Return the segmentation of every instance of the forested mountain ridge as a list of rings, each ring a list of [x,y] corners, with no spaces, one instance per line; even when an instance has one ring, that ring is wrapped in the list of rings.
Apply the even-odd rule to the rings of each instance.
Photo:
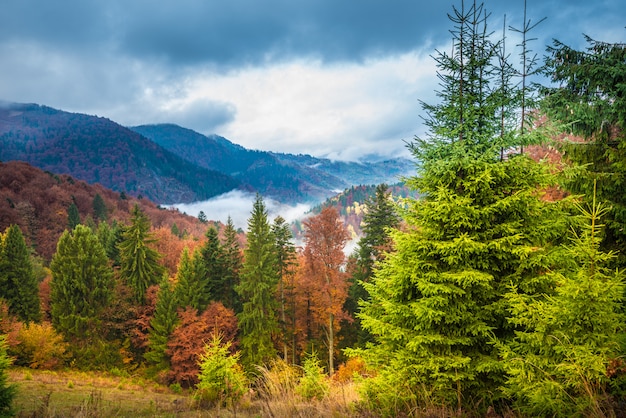
[[[78,220],[84,223],[106,220],[110,222],[126,223],[130,217],[129,210],[136,204],[147,214],[156,230],[162,228],[166,232],[179,230],[180,238],[186,235],[190,238],[202,236],[206,228],[198,219],[173,210],[165,210],[146,199],[139,199],[112,191],[99,184],[91,185],[67,175],[59,175],[49,172],[45,172],[24,162],[9,162],[0,164],[0,232],[14,224],[18,225],[24,233],[28,244],[34,248],[44,259],[49,260],[56,249],[56,244],[63,231],[68,227],[69,209],[72,204],[77,208]],[[170,242],[177,241],[177,237],[166,234]],[[178,258],[177,253],[170,264],[174,265]]]
[[[18,160],[27,162],[42,169],[61,174],[67,174],[90,183],[99,183],[114,190],[137,196],[143,195],[158,203],[188,202],[207,199],[238,187],[241,183],[227,175],[196,166],[140,135],[106,118],[66,112],[35,104],[4,103],[0,108],[0,161]]]
[[[399,176],[407,175],[414,170],[414,165],[410,160],[402,158],[377,162],[351,162],[337,161],[300,154],[296,155],[247,149],[217,135],[206,136],[192,130],[171,124],[134,126],[130,128],[183,158],[202,167],[218,171],[232,176],[243,183],[251,186],[262,194],[285,203],[307,202],[319,202],[334,195],[339,190],[362,184],[394,183],[398,181]]]

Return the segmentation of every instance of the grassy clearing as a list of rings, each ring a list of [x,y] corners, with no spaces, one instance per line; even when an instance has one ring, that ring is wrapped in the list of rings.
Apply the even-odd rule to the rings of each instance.
[[[321,400],[306,401],[290,391],[263,396],[250,393],[243,400],[236,411],[229,408],[200,409],[194,402],[193,393],[189,391],[175,393],[167,387],[137,377],[118,377],[96,372],[58,371],[43,371],[20,368],[14,368],[9,371],[10,381],[17,384],[18,388],[17,396],[14,404],[18,417],[47,418],[66,417],[181,417],[185,418],[222,417],[282,417],[286,416],[307,418],[328,417],[345,417],[356,416],[353,405],[358,398],[354,383],[339,384],[333,382],[330,395]]]

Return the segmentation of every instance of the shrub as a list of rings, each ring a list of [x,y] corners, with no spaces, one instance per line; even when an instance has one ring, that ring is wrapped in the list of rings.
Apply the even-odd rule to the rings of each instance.
[[[330,388],[329,382],[325,375],[315,352],[314,352],[305,359],[303,367],[304,373],[296,389],[296,393],[297,393],[307,400],[316,399],[320,400],[324,398],[328,395]]]
[[[228,340],[222,345],[222,339],[219,335],[214,334],[212,339],[208,345],[205,345],[204,353],[200,359],[200,373],[198,377],[199,382],[197,386],[196,398],[202,405],[211,406],[218,405],[216,406],[231,405],[234,409],[247,390],[247,381],[243,369],[239,363],[239,352],[231,355],[229,350],[231,344]]]
[[[340,365],[336,372],[333,376],[333,380],[343,383],[350,381],[356,376],[366,376],[368,373],[365,362],[361,357],[351,357],[347,362]]]
[[[17,334],[18,345],[11,350],[13,354],[17,356],[17,363],[35,369],[53,369],[61,365],[63,361],[67,347],[67,344],[63,341],[63,337],[57,333],[49,322],[44,322],[40,324],[32,323],[22,326]]]
[[[8,379],[7,370],[11,363],[11,361],[7,354],[7,349],[6,336],[0,336],[0,417],[13,416],[13,408],[12,406],[14,398],[16,394],[16,386],[8,383]]]

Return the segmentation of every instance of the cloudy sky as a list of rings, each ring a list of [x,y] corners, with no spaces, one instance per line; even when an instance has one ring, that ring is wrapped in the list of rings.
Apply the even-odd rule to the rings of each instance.
[[[206,134],[216,133],[248,148],[298,153],[352,160],[371,154],[395,155],[405,151],[404,142],[423,132],[419,100],[432,102],[436,85],[435,69],[431,54],[449,45],[451,25],[446,15],[459,0],[57,0],[0,0],[0,100],[38,103],[65,110],[107,117],[124,125],[172,122]],[[531,35],[539,39],[531,45],[540,56],[554,37],[578,48],[584,47],[583,32],[598,40],[626,42],[626,8],[621,0],[528,0],[528,17],[533,22],[546,18]],[[486,0],[485,5],[492,14],[489,27],[500,32],[505,14],[507,25],[522,28],[524,0]]]

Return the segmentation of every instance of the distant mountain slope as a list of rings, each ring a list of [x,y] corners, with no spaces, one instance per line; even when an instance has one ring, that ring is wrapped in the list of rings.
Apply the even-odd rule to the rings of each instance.
[[[352,185],[364,184],[395,183],[400,175],[406,175],[414,170],[413,163],[405,159],[401,159],[370,163],[343,162],[317,158],[309,155],[297,155],[248,150],[216,135],[205,136],[194,131],[171,124],[134,126],[130,128],[185,159],[206,168],[220,171],[230,175],[263,194],[285,203],[308,202],[318,202]]]
[[[90,183],[99,183],[114,190],[145,196],[158,203],[188,202],[207,199],[238,187],[240,183],[230,176],[197,166],[167,150],[135,132],[105,118],[66,112],[34,104],[4,104],[0,108],[0,161],[18,160],[27,162],[42,169],[61,174],[67,174]]]
[[[98,216],[94,208],[95,195],[100,195],[106,209],[105,217],[108,222],[115,221],[126,225],[130,220],[130,210],[135,204],[139,205],[150,219],[153,227],[170,231],[174,223],[180,231],[185,231],[197,239],[202,239],[207,227],[197,219],[173,210],[162,209],[147,199],[136,199],[130,196],[126,197],[99,184],[91,185],[67,175],[59,175],[36,168],[25,162],[14,161],[0,164],[0,233],[4,232],[7,227],[13,224],[19,225],[29,243],[45,260],[50,260],[56,249],[57,240],[68,225],[68,207],[73,203],[77,206],[82,222],[98,222]]]

